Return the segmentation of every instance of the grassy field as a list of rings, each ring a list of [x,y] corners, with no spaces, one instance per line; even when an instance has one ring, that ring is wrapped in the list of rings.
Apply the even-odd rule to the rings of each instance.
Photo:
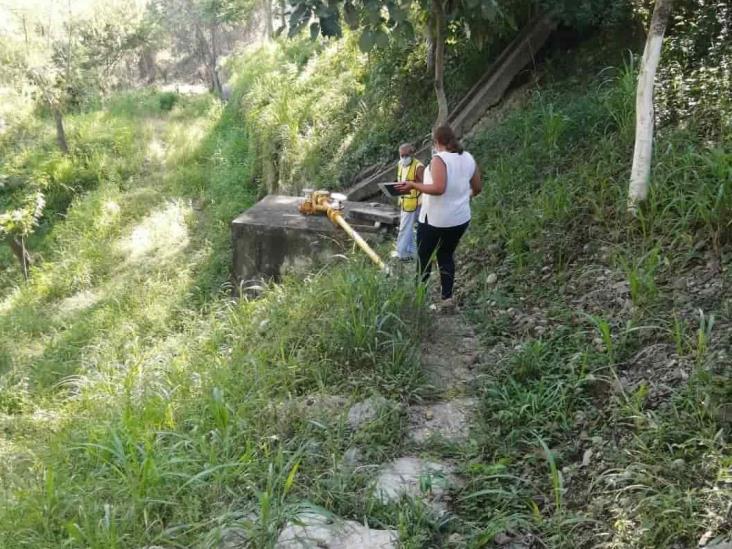
[[[398,531],[404,547],[487,546],[506,531],[537,547],[687,547],[730,532],[730,401],[732,157],[728,128],[712,135],[688,128],[664,128],[658,137],[652,197],[638,220],[626,216],[624,202],[633,138],[633,72],[628,66],[608,69],[583,48],[515,97],[517,106],[466,143],[485,169],[486,191],[474,204],[474,220],[461,254],[460,301],[486,348],[476,381],[481,410],[465,445],[434,445],[432,456],[455,461],[465,482],[453,496],[453,514],[440,518],[416,500],[385,506],[371,497],[372,470],[341,468],[345,450],[360,445],[368,463],[381,463],[414,450],[407,441],[404,413],[385,413],[365,430],[348,431],[342,412],[349,404],[375,394],[405,403],[419,402],[429,391],[420,368],[417,344],[429,323],[423,295],[413,289],[411,277],[383,278],[356,255],[329,270],[289,278],[266,289],[260,300],[230,300],[228,222],[267,188],[258,147],[270,132],[247,118],[254,81],[261,95],[277,74],[256,80],[260,67],[241,68],[236,98],[225,107],[210,97],[181,97],[144,91],[114,96],[102,110],[70,116],[71,159],[54,155],[50,121],[39,121],[3,150],[17,170],[38,170],[76,190],[50,198],[49,216],[29,245],[40,260],[24,285],[8,250],[1,251],[0,336],[0,547],[217,547],[224,528],[237,524],[246,529],[253,547],[270,547],[285,521],[307,505]],[[276,113],[273,104],[261,104],[256,113]],[[323,55],[346,55],[334,48]]]

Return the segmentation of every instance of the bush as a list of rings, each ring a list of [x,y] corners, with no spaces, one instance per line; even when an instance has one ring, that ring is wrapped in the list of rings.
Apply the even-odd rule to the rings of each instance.
[[[105,105],[105,111],[115,117],[139,118],[140,117],[152,116],[171,111],[179,100],[179,95],[174,92],[163,92],[150,88],[141,90],[120,92],[113,95],[108,98]]]
[[[178,94],[171,92],[161,92],[158,96],[159,106],[161,111],[171,111],[173,107],[176,103],[178,99]]]
[[[659,88],[658,92],[659,116],[663,122],[677,124],[683,120],[693,120],[695,125],[718,138],[732,123],[732,101],[730,91],[732,84],[732,7],[723,2],[710,5],[702,0],[683,0],[675,4],[664,47],[663,57],[658,70]]]

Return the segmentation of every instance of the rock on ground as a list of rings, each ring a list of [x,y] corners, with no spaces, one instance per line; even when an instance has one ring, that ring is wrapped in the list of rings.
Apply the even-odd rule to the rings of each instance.
[[[409,415],[411,424],[409,435],[411,439],[418,443],[426,442],[431,436],[436,435],[450,442],[462,442],[468,438],[471,418],[476,406],[476,400],[471,398],[463,398],[410,408]]]
[[[303,549],[307,548],[330,549],[396,549],[398,537],[395,530],[375,530],[354,521],[335,520],[315,513],[306,513],[289,522],[281,532],[275,545],[276,549]]]
[[[350,429],[355,430],[368,423],[375,420],[378,416],[380,412],[388,407],[389,403],[384,397],[378,396],[374,396],[353,405],[349,410],[347,418],[347,423]]]
[[[358,447],[349,447],[344,454],[343,459],[344,464],[351,467],[354,467],[358,465],[362,462],[363,454],[362,450]]]
[[[216,549],[244,549],[248,547],[249,537],[246,530],[240,527],[229,527],[224,529],[221,533],[220,542]]]
[[[443,463],[433,462],[414,457],[402,457],[382,466],[375,484],[374,491],[376,497],[383,503],[388,503],[397,501],[403,496],[419,498],[430,504],[439,513],[446,513],[446,503],[448,489],[456,485],[457,480],[453,473],[453,466]]]
[[[705,549],[732,549],[732,538],[723,539],[717,538],[701,546]]]
[[[287,400],[271,404],[270,407],[275,414],[280,418],[334,419],[339,417],[347,403],[347,399],[343,396],[316,393],[310,395],[292,398]]]

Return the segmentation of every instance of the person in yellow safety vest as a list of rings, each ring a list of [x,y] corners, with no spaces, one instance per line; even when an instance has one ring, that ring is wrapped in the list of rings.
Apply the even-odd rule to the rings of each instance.
[[[413,260],[416,254],[415,225],[418,218],[421,201],[421,193],[413,188],[409,193],[399,198],[400,214],[400,223],[396,246],[396,250],[392,253],[392,257],[396,257],[403,261]],[[399,147],[400,158],[397,170],[397,181],[402,182],[406,181],[423,183],[424,166],[415,156],[416,149],[412,144],[406,143]]]

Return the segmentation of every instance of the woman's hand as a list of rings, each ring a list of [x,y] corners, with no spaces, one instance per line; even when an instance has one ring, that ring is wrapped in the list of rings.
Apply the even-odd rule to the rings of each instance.
[[[400,193],[405,193],[409,192],[412,188],[414,188],[413,182],[412,182],[404,181],[406,182],[402,182],[398,185],[395,185],[394,188]]]

